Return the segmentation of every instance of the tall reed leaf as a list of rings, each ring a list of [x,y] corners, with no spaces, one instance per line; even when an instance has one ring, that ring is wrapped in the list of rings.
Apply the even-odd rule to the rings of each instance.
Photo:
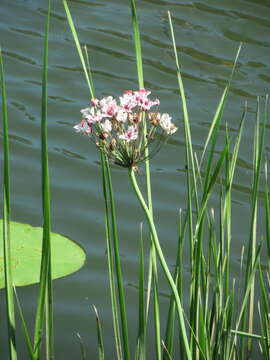
[[[122,329],[122,334],[124,353],[124,358],[128,360],[130,359],[129,340],[128,334],[127,317],[125,301],[125,297],[122,272],[120,259],[118,234],[116,224],[116,212],[114,198],[112,183],[111,175],[108,160],[109,159],[105,158],[105,166],[106,174],[108,182],[108,190],[110,202],[110,207],[112,227],[112,231],[114,247],[114,258],[116,270],[118,290],[118,296],[120,308],[120,313]]]
[[[184,124],[185,142],[186,157],[187,169],[187,185],[188,207],[188,211],[187,215],[188,217],[189,231],[190,251],[190,255],[191,267],[193,270],[193,253],[194,249],[193,236],[193,218],[192,214],[193,210],[192,199],[192,189],[194,189],[196,195],[197,193],[195,167],[192,142],[191,137],[190,124],[187,106],[185,91],[181,73],[180,68],[180,64],[178,56],[173,26],[170,12],[168,10],[168,16],[173,47],[175,59],[176,70],[179,92],[182,104],[182,108]],[[196,211],[198,211],[198,207],[197,196],[196,199]],[[193,291],[193,282],[191,282],[191,294]],[[193,280],[193,275],[191,275],[191,276]]]
[[[138,22],[136,8],[135,0],[130,0],[131,9],[132,15],[132,22],[134,35],[134,39],[135,51],[136,56],[137,70],[139,86],[140,88],[144,88],[143,71],[142,59],[142,55],[140,37],[139,27]]]
[[[165,339],[164,346],[163,356],[163,360],[169,360],[173,355],[174,336],[175,320],[175,302],[173,292],[170,297],[170,301],[168,314],[167,319]],[[175,265],[174,280],[177,285],[180,298],[182,297],[182,286],[183,258],[182,260],[183,254],[183,243],[184,237],[182,231],[182,225],[181,220],[182,210],[180,209],[179,215],[178,244],[176,261]],[[181,337],[179,337],[180,349],[182,348],[182,342]]]
[[[25,341],[30,358],[31,359],[33,359],[34,355],[33,351],[33,347],[32,345],[30,336],[25,319],[20,301],[15,287],[14,288],[14,292],[18,308],[22,327],[25,340]]]
[[[230,87],[231,82],[236,68],[237,63],[240,53],[242,47],[242,43],[241,43],[238,48],[233,65],[232,71],[229,79],[228,84],[225,88],[222,95],[213,118],[207,137],[206,142],[205,140],[203,152],[201,158],[200,165],[201,165],[204,159],[205,153],[210,142],[211,140],[214,145],[216,142],[216,140],[218,133],[219,126],[221,121],[225,105],[228,95]]]
[[[270,214],[269,195],[268,176],[268,170],[267,161],[265,161],[265,212],[266,230],[266,234],[267,250],[268,268],[270,272]]]
[[[9,360],[17,360],[17,354],[15,336],[16,331],[15,322],[15,315],[13,293],[12,273],[11,266],[10,221],[10,185],[9,162],[9,145],[8,122],[7,104],[5,82],[3,62],[1,48],[0,51],[0,77],[1,81],[2,103],[3,132],[3,155],[4,159],[3,172],[3,187],[4,185],[3,194],[3,238],[4,260],[5,283],[6,305],[6,310],[8,326]]]
[[[122,331],[122,335],[125,359],[129,360],[129,352],[128,329],[127,325],[125,301],[124,293],[123,280],[120,260],[118,236],[116,226],[116,218],[113,192],[110,172],[110,168],[107,162],[106,156],[101,151],[101,163],[103,182],[103,192],[105,203],[105,219],[107,243],[112,241],[111,236],[114,243],[114,253],[118,291],[118,296],[120,307],[120,312]],[[94,92],[92,76],[89,77],[90,66],[88,57],[86,58],[88,65],[88,69],[81,49],[81,48],[76,30],[66,0],[63,0],[63,2],[68,21],[81,62],[89,89],[90,97],[94,99]],[[112,308],[117,355],[121,359],[121,346],[119,340],[119,327],[117,303],[115,298],[115,294],[112,267],[113,262],[112,253],[108,248],[108,252],[110,257],[109,262],[110,285],[112,300]],[[111,218],[111,223],[112,231],[110,228],[109,218]],[[105,193],[104,188],[108,193],[108,197]]]
[[[48,44],[50,17],[51,5],[50,0],[48,2],[48,8],[47,19],[45,27],[44,49],[43,58],[42,93],[41,126],[41,153],[42,175],[42,192],[43,214],[43,232],[42,255],[38,301],[36,316],[34,340],[34,359],[36,360],[40,359],[42,331],[44,323],[45,307],[46,304],[46,356],[47,360],[53,359],[53,323],[51,271],[51,246],[50,235],[51,227],[50,204],[50,185],[48,159],[47,128],[47,106],[48,96],[47,92],[48,70]]]
[[[89,77],[89,75],[84,57],[82,51],[81,46],[78,39],[77,32],[73,22],[71,14],[68,6],[66,0],[63,0],[63,4],[65,9],[68,21],[73,37],[76,47],[78,54],[80,58],[83,69],[88,86],[90,93],[91,98],[94,98],[94,90],[92,84],[92,78]]]
[[[246,284],[249,277],[249,274],[254,263],[257,243],[257,213],[258,195],[260,178],[262,157],[263,155],[264,146],[265,128],[268,114],[267,111],[268,99],[267,95],[265,102],[265,109],[262,122],[261,124],[260,105],[260,98],[257,99],[256,124],[254,139],[254,156],[253,177],[253,181],[251,199],[251,210],[250,233],[247,264],[248,264],[246,274]],[[251,287],[249,303],[248,328],[248,332],[252,333],[253,329],[254,315],[254,307],[255,285],[255,279],[254,277]],[[248,343],[248,351],[251,351],[251,340]]]
[[[102,175],[103,193],[105,205],[105,222],[106,238],[108,269],[109,275],[110,293],[112,306],[112,310],[114,331],[117,359],[120,360],[122,359],[122,353],[120,333],[118,314],[118,310],[116,293],[115,284],[114,271],[113,269],[114,265],[113,256],[111,228],[110,224],[109,215],[110,210],[109,209],[108,181],[107,173],[105,167],[106,166],[102,166]],[[105,158],[104,160],[105,155],[101,152],[100,154],[101,158],[101,163],[105,165]]]
[[[149,291],[147,295],[146,314],[146,321],[147,323],[149,306],[152,277],[153,275],[153,292],[155,331],[156,354],[157,360],[161,360],[160,326],[159,306],[158,301],[158,280],[156,255],[155,248],[152,238],[150,234],[151,242],[150,254],[149,269],[149,276],[148,280],[150,282],[148,287]],[[133,29],[137,69],[138,81],[139,88],[144,88],[143,68],[142,57],[140,34],[135,0],[130,0],[131,13]],[[153,216],[152,198],[151,181],[150,169],[150,165],[148,157],[149,151],[147,145],[145,148],[145,159],[146,157],[145,165],[146,181],[147,195],[148,207],[152,216]],[[144,138],[145,144],[147,143],[146,136],[146,125],[144,128]]]
[[[137,345],[135,359],[138,360],[145,360],[146,341],[145,337],[146,333],[146,329],[145,308],[145,299],[144,294],[145,278],[144,280],[145,274],[145,268],[144,263],[145,259],[144,254],[144,244],[142,230],[142,223],[141,225],[141,229],[140,250],[139,273],[139,323],[137,341]]]

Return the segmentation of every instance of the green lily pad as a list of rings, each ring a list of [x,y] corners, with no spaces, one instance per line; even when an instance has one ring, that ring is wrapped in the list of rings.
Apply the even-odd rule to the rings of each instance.
[[[33,227],[27,224],[11,222],[10,225],[12,268],[13,283],[17,286],[24,286],[40,282],[39,281],[42,243],[42,227]],[[86,257],[84,250],[77,244],[73,241],[62,235],[55,233],[51,233],[52,267],[52,278],[55,279],[69,275],[80,269],[84,264]],[[0,288],[4,288],[4,270],[3,247],[3,241],[0,242]],[[3,239],[3,220],[0,219],[0,239]]]

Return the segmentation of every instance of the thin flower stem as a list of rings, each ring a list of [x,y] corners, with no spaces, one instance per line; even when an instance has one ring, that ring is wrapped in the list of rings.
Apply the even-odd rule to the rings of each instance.
[[[177,288],[164,257],[158,238],[156,230],[151,213],[148,208],[140,190],[133,170],[129,168],[129,174],[132,185],[138,199],[144,211],[147,218],[150,229],[155,247],[162,267],[164,271],[166,277],[169,283],[175,298],[178,313],[179,317],[179,326],[181,330],[185,350],[188,360],[192,360],[191,351],[190,351],[188,339],[184,320],[183,311],[181,301],[178,292]]]
[[[111,209],[112,234],[114,249],[116,274],[118,290],[120,310],[120,316],[122,328],[122,333],[124,352],[124,360],[130,360],[129,342],[127,321],[126,310],[125,297],[122,272],[120,259],[119,246],[119,242],[117,229],[116,222],[116,215],[115,206],[111,176],[110,169],[107,157],[106,156],[104,162],[105,168],[105,172],[107,177],[108,183],[109,197]]]

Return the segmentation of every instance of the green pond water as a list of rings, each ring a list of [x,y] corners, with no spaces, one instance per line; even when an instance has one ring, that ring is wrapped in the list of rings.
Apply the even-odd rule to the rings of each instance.
[[[216,107],[230,73],[239,42],[244,42],[224,118],[232,133],[237,131],[245,100],[248,100],[248,114],[234,182],[233,203],[233,230],[231,262],[233,277],[239,276],[241,249],[248,239],[249,200],[252,177],[252,147],[256,102],[256,96],[269,92],[270,78],[270,3],[265,0],[190,1],[186,0],[137,0],[138,13],[141,29],[145,84],[161,102],[161,111],[171,113],[180,129],[151,163],[155,214],[161,241],[168,263],[173,266],[175,259],[178,211],[186,208],[186,176],[182,119],[166,12],[170,10],[173,17],[178,47],[180,51],[195,151],[200,153]],[[56,354],[57,359],[79,359],[80,351],[76,332],[80,333],[86,345],[89,359],[97,359],[97,345],[94,313],[91,308],[92,303],[98,307],[103,325],[106,353],[114,357],[114,347],[104,235],[104,213],[98,152],[86,137],[75,134],[73,127],[80,118],[79,110],[88,104],[88,92],[61,1],[57,0],[52,3],[49,66],[49,148],[52,197],[53,231],[61,233],[77,241],[87,252],[87,264],[77,273],[54,282]],[[4,52],[10,124],[12,187],[12,220],[41,226],[40,161],[40,110],[43,33],[47,2],[43,0],[0,0],[0,43]],[[89,47],[97,96],[111,95],[119,96],[123,89],[137,89],[136,65],[133,48],[129,1],[119,0],[74,0],[69,2],[81,42]],[[118,221],[131,344],[134,349],[137,330],[138,262],[140,223],[144,218],[130,185],[126,170],[114,166],[112,172],[116,196]],[[33,328],[37,286],[18,289],[29,326]],[[163,323],[166,316],[168,287],[161,274],[161,311]],[[1,323],[1,359],[7,358],[5,322]],[[189,267],[187,262],[184,267],[184,275],[188,287]],[[218,191],[211,200],[211,206],[218,206]],[[266,134],[266,154],[270,151],[268,126]],[[21,352],[27,354],[20,335],[18,341]],[[1,290],[0,305],[3,313],[4,294]],[[264,225],[259,216],[259,238]],[[154,341],[149,336],[149,348],[154,350]],[[139,180],[144,181],[143,168]],[[259,215],[262,211],[262,203],[259,203]],[[221,140],[218,150],[222,148]]]

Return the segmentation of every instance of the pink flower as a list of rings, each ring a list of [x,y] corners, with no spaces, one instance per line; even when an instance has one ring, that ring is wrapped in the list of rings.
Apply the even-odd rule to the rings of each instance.
[[[126,111],[131,111],[137,104],[136,98],[132,91],[130,90],[124,92],[122,97],[119,98],[120,100],[121,107]]]
[[[140,88],[142,89],[138,89],[140,90],[135,92],[137,95],[142,97],[146,97],[151,94],[151,91],[146,90],[145,88]]]
[[[89,126],[85,120],[82,120],[81,122],[73,127],[77,133],[83,133],[85,135],[90,134],[92,131],[91,127]]]
[[[84,118],[85,118],[89,115],[91,114],[91,108],[87,107],[88,108],[81,109],[80,111],[83,117]]]
[[[90,104],[95,107],[99,105],[99,99],[95,98],[93,98],[92,97],[91,102]]]
[[[141,106],[141,110],[146,111],[150,110],[152,106],[159,105],[160,103],[159,99],[157,99],[154,101],[152,101],[148,99],[146,99],[146,100],[142,102]]]
[[[112,127],[111,121],[107,119],[106,121],[105,119],[105,122],[100,124],[101,127],[104,132],[104,133],[108,134],[110,131],[111,133]]]
[[[101,99],[99,103],[100,108],[103,114],[103,116],[107,117],[111,117],[115,116],[118,110],[118,106],[116,102],[116,100],[114,100],[112,96],[108,96],[108,97]]]
[[[100,99],[95,98],[91,98],[89,107],[81,110],[82,118],[81,122],[73,127],[76,132],[89,136],[100,150],[104,152],[114,163],[126,168],[134,168],[148,157],[152,157],[156,152],[162,140],[168,137],[163,135],[170,135],[176,132],[177,128],[171,121],[171,117],[167,113],[161,114],[155,110],[151,110],[151,108],[160,104],[159,99],[150,99],[151,92],[143,88],[136,91],[128,90],[124,91],[118,99],[111,96],[104,97]],[[149,153],[145,155],[145,147],[149,145]],[[159,140],[153,145],[155,138]]]
[[[134,126],[129,126],[127,130],[124,134],[120,135],[119,134],[119,139],[122,139],[126,141],[127,142],[131,141],[132,140],[136,140],[138,137],[138,131],[136,127]]]
[[[128,113],[124,110],[120,108],[117,113],[116,116],[116,120],[120,122],[125,122],[127,121]]]
[[[132,95],[133,93],[133,91],[131,90],[125,90],[124,92],[123,90],[123,94]]]
[[[159,123],[163,130],[169,135],[171,135],[177,131],[177,127],[171,122],[171,118],[168,113],[163,113],[161,117]]]
[[[151,94],[151,92],[143,88],[138,91],[135,91],[134,94],[137,104],[141,109],[142,111],[146,111],[150,110],[152,106],[157,105],[161,104],[160,103],[159,99],[157,99],[153,101],[147,98]]]
[[[88,123],[90,126],[92,123],[96,123],[101,121],[103,117],[100,111],[101,110],[97,110],[97,112],[93,106],[92,108],[90,108],[82,109],[81,112],[83,116],[83,117]]]

